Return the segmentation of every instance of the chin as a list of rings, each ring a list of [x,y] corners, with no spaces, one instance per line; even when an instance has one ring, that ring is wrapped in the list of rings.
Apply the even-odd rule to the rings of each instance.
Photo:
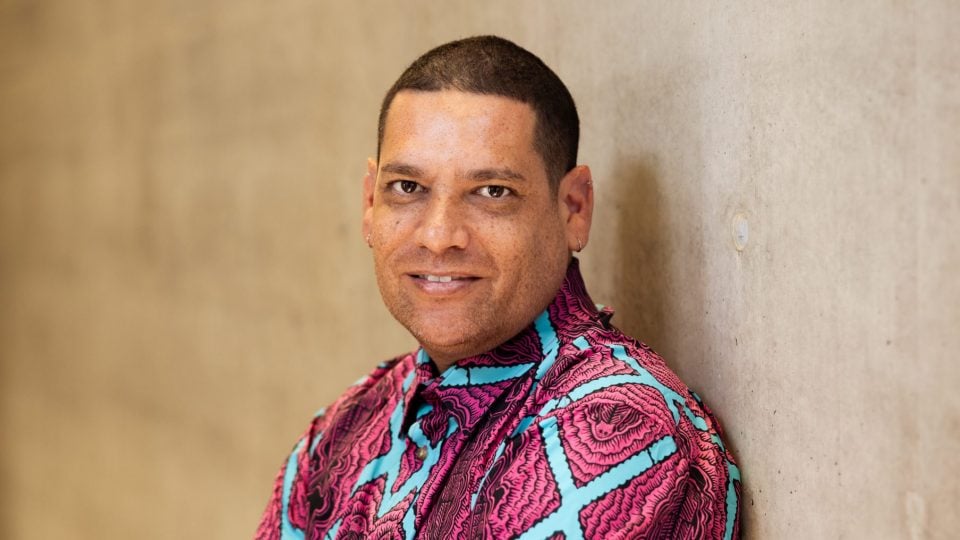
[[[408,327],[408,331],[414,336],[422,347],[427,350],[433,360],[440,362],[451,362],[486,351],[481,335],[477,337],[476,333],[463,330],[453,331],[449,326],[438,328],[431,326],[429,327]]]
[[[416,331],[409,329],[420,344],[429,349],[441,352],[446,351],[460,351],[468,348],[469,337],[461,333],[451,333],[448,328],[444,331],[435,331],[431,329],[425,329],[421,328]]]

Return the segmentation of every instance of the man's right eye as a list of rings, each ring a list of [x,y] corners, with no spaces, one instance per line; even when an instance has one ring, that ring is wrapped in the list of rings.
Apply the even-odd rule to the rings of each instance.
[[[389,184],[389,188],[395,192],[406,194],[411,194],[423,189],[417,182],[409,180],[397,180],[399,181],[394,181]]]

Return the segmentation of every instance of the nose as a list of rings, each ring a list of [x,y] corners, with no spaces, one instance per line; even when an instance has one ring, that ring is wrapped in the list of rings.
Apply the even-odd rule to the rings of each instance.
[[[439,255],[450,249],[465,249],[469,240],[469,235],[466,225],[466,211],[454,197],[436,193],[424,207],[424,213],[415,234],[418,245],[426,248],[432,252]]]

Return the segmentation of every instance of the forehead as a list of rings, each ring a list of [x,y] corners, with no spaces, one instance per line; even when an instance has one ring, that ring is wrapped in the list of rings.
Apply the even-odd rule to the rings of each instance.
[[[381,161],[393,159],[442,162],[446,160],[471,161],[462,165],[506,165],[498,162],[509,161],[516,167],[518,161],[540,161],[533,144],[536,119],[533,109],[525,103],[502,96],[469,93],[454,90],[432,91],[413,91],[405,90],[396,95],[387,113],[381,150]]]

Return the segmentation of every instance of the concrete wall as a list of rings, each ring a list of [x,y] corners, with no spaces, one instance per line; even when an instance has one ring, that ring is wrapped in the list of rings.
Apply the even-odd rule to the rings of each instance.
[[[536,51],[568,82],[584,120],[581,160],[594,166],[599,206],[593,238],[582,259],[595,300],[619,307],[616,323],[655,346],[721,417],[744,472],[744,529],[752,538],[952,538],[959,528],[960,472],[960,277],[960,8],[956,2],[698,2],[194,2],[70,2],[0,1],[0,538],[242,538],[251,536],[278,465],[313,412],[378,361],[413,345],[381,306],[359,229],[360,183],[365,157],[373,152],[376,109],[383,92],[409,61],[440,41],[478,33],[498,32]]]

